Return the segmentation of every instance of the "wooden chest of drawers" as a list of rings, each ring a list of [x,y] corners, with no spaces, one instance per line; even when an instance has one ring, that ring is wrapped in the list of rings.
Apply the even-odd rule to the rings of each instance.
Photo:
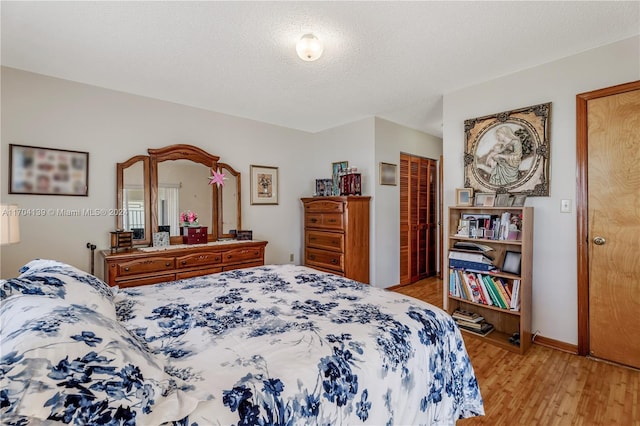
[[[220,242],[189,247],[183,246],[150,251],[142,249],[132,249],[125,252],[113,253],[106,250],[101,252],[104,258],[104,268],[105,281],[111,286],[127,287],[152,284],[237,269],[264,265],[264,251],[267,241],[251,241],[237,242]]]
[[[369,231],[370,221],[369,216],[370,196],[339,196],[337,197],[324,197],[302,198],[304,209],[305,245],[304,256],[304,265],[350,278],[365,283],[369,283]]]

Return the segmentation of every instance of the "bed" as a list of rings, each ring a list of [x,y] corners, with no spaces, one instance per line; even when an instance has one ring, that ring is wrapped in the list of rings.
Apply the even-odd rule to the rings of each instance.
[[[22,268],[18,277],[2,281],[0,287],[2,323],[2,356],[0,360],[0,416],[6,424],[39,425],[56,421],[73,424],[142,425],[393,425],[454,425],[457,419],[484,415],[480,391],[459,330],[446,312],[415,299],[302,266],[268,265],[147,286],[117,289],[74,267],[51,260],[33,260]]]

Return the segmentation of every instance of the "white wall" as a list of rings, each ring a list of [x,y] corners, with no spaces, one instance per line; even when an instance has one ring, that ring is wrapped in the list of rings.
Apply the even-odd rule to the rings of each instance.
[[[305,155],[314,164],[314,159],[306,154],[313,148],[311,134],[235,117],[49,77],[3,67],[1,77],[2,134],[0,157],[2,180],[2,203],[15,203],[25,209],[107,209],[115,207],[116,191],[115,164],[138,154],[146,154],[146,149],[182,143],[198,146],[216,155],[242,173],[242,224],[244,229],[252,229],[255,239],[269,240],[265,260],[269,263],[288,263],[290,253],[300,253],[301,222],[299,215],[299,197],[309,193],[305,176]],[[57,215],[21,217],[21,243],[1,247],[1,277],[15,277],[18,268],[35,257],[57,259],[89,271],[90,253],[86,246],[87,241],[96,244],[99,250],[109,248],[109,231],[115,229],[115,216],[67,217]],[[8,194],[8,147],[10,143],[85,151],[89,152],[89,197],[82,197]],[[250,187],[249,168],[251,164],[278,166],[280,174],[279,206],[250,205]],[[103,267],[96,252],[96,273],[101,273]]]
[[[438,160],[442,152],[442,140],[437,137],[393,123],[383,119],[375,118],[375,160],[374,193],[376,201],[373,211],[374,224],[376,243],[372,250],[376,261],[374,266],[377,286],[386,287],[399,284],[400,270],[399,254],[400,248],[400,241],[399,168],[401,152],[432,159]],[[398,165],[398,186],[379,185],[379,165],[381,161]]]
[[[308,195],[312,195],[315,188],[315,178],[332,178],[332,162],[347,161],[350,168],[356,167],[362,176],[362,195],[373,195],[375,173],[374,168],[374,118],[366,118],[361,120],[343,125],[314,134],[314,149],[309,151],[305,158],[300,160],[313,172],[308,182]],[[373,218],[373,213],[371,212],[370,221],[370,283],[375,286],[379,286],[375,273],[375,260],[372,256],[374,252],[372,248],[375,244],[376,237],[374,233]],[[371,210],[376,203],[376,199],[372,196],[371,203]],[[305,235],[301,235],[302,240]]]
[[[386,162],[399,165],[400,152],[405,152],[437,160],[442,152],[442,139],[391,122],[380,118],[368,118],[314,134],[316,150],[311,154],[315,162],[306,164],[314,171],[307,185],[311,194],[315,186],[315,178],[331,177],[331,162],[348,161],[350,167],[357,167],[362,174],[363,184],[363,194],[372,196],[370,218],[370,283],[377,287],[385,288],[399,283],[399,186],[387,186],[379,185],[379,162]]]
[[[254,239],[268,240],[265,259],[266,263],[288,263],[290,255],[294,255],[294,263],[299,264],[303,255],[302,208],[300,197],[311,196],[315,188],[315,178],[331,178],[331,162],[348,161],[351,167],[357,167],[363,176],[363,194],[372,196],[371,231],[371,283],[382,288],[399,283],[398,219],[384,214],[377,220],[376,196],[381,196],[383,212],[398,205],[397,187],[388,188],[377,185],[378,161],[398,162],[400,150],[437,158],[441,148],[423,149],[425,141],[441,146],[440,139],[379,119],[368,118],[312,134],[213,112],[3,67],[2,72],[2,131],[0,169],[2,178],[2,203],[16,203],[22,209],[58,210],[107,209],[115,207],[115,164],[136,155],[146,154],[147,148],[158,148],[177,143],[192,144],[218,156],[242,174],[242,228],[253,230]],[[115,229],[115,217],[107,216],[75,217],[50,214],[46,216],[25,216],[21,218],[21,243],[0,248],[2,278],[15,276],[18,268],[35,257],[57,259],[86,270],[90,268],[90,253],[86,246],[89,241],[103,251],[109,247],[109,231]],[[89,197],[79,197],[8,194],[7,170],[3,170],[11,143],[89,152]],[[250,168],[251,164],[274,166],[279,168],[279,205],[250,205]],[[102,275],[101,257],[96,253],[96,275]],[[382,244],[376,234],[382,235]]]
[[[551,148],[550,169],[550,196],[529,198],[526,205],[534,206],[533,301],[533,331],[539,331],[542,336],[577,345],[577,256],[575,199],[576,195],[576,95],[582,93],[640,79],[640,36],[628,39],[481,84],[444,95],[444,124],[443,129],[445,206],[454,204],[455,188],[463,186],[464,120],[552,101],[550,139]],[[560,213],[560,199],[571,199],[572,213]]]

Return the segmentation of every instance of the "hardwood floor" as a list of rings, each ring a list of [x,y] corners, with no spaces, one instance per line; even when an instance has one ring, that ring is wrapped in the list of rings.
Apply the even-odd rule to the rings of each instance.
[[[611,425],[640,426],[640,371],[552,349],[534,344],[524,356],[512,353],[484,342],[479,338],[464,334],[464,340],[479,383],[485,407],[485,417],[457,421],[457,426],[488,425],[582,425],[607,426]],[[397,292],[417,298],[442,308],[442,280],[429,278],[410,285],[392,289]]]

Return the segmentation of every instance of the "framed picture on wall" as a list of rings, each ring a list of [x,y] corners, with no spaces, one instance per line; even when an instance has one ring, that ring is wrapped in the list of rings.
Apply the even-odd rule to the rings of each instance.
[[[397,165],[395,164],[380,162],[379,168],[380,178],[380,185],[397,185]]]
[[[9,193],[18,194],[88,196],[88,182],[89,156],[87,152],[9,144]]]
[[[550,126],[551,102],[466,120],[464,121],[465,135],[464,169],[465,177],[464,186],[474,188],[476,192],[489,192],[519,194],[524,192],[530,196],[549,196],[550,179],[549,168],[551,148],[549,130]]]
[[[250,165],[251,189],[251,205],[278,205],[278,167],[274,167],[257,165]]]

